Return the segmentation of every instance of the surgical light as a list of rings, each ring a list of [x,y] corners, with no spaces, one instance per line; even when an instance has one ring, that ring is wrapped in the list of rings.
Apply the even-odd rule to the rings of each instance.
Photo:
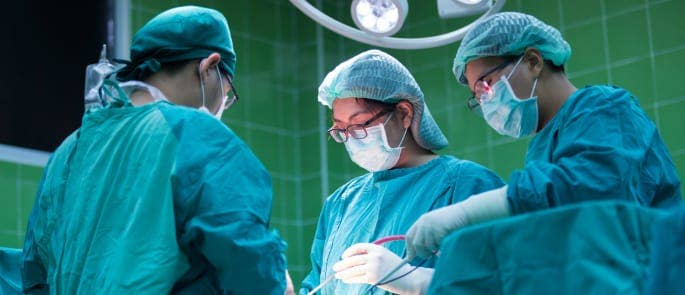
[[[306,0],[288,0],[302,12],[320,25],[330,30],[353,40],[374,46],[397,49],[421,49],[437,47],[453,43],[462,39],[468,30],[478,21],[501,10],[507,0],[482,0],[472,5],[482,5],[478,8],[483,10],[483,4],[488,7],[481,16],[469,24],[449,32],[426,37],[401,38],[389,36],[399,30],[403,23],[407,14],[408,10],[407,0],[357,0],[353,1],[352,10],[352,16],[359,29],[341,22],[331,17],[312,5]],[[389,2],[397,8],[397,22],[393,25],[387,25],[393,29],[383,34],[377,33],[364,28],[359,22],[356,11],[357,3],[363,1],[368,4],[367,8],[359,8],[363,11],[374,13],[372,7],[380,5],[383,7],[383,1]],[[448,1],[452,2],[442,4],[451,4],[467,2],[473,2],[479,0],[436,0],[439,2],[444,1]],[[390,9],[388,5],[384,10],[380,10],[381,13]],[[417,4],[423,4],[423,1],[417,1]]]
[[[489,10],[492,6],[492,0],[437,0],[438,13],[440,17],[444,19],[468,16],[482,13]]]
[[[353,0],[351,7],[351,12],[354,23],[362,30],[376,36],[389,36],[395,34],[402,27],[408,11],[408,5],[406,0]]]

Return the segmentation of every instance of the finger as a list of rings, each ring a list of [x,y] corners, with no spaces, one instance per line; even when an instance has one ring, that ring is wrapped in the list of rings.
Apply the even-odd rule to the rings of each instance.
[[[368,256],[364,254],[361,255],[357,255],[342,259],[333,265],[333,269],[336,273],[337,272],[353,267],[366,264],[368,259]]]
[[[407,255],[407,259],[408,258],[412,259],[416,254],[415,240],[416,228],[416,224],[409,229],[409,230],[406,235],[405,242],[405,247]]]
[[[369,252],[369,248],[371,248],[376,245],[374,245],[369,243],[358,243],[349,247],[343,252],[342,257],[342,258],[346,258],[354,255],[365,254]]]
[[[359,266],[352,267],[335,273],[335,277],[345,283],[365,283],[368,281],[367,274],[367,270],[366,265],[357,265]]]

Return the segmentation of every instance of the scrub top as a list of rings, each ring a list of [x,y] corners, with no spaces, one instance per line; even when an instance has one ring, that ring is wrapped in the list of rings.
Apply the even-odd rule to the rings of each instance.
[[[85,114],[80,128],[66,139],[52,155],[42,177],[27,229],[24,251],[23,288],[29,294],[48,290],[52,293],[75,294],[209,294],[223,293],[252,294],[282,294],[285,289],[285,244],[276,233],[268,229],[272,198],[271,179],[264,167],[242,140],[217,119],[194,109],[174,105],[164,100],[137,107],[124,100],[104,109]]]
[[[300,294],[305,294],[334,274],[332,266],[341,259],[343,251],[355,243],[372,242],[385,236],[405,234],[411,225],[423,214],[434,209],[459,202],[474,194],[504,186],[503,181],[495,173],[476,163],[447,156],[440,156],[418,167],[394,169],[366,174],[351,180],[338,189],[326,200],[320,216],[311,251],[312,270],[302,283]],[[335,279],[318,292],[322,294],[364,294],[370,284],[347,284]],[[405,241],[397,241],[382,245],[401,257],[405,254]],[[376,288],[372,294],[387,294],[383,289]],[[431,267],[434,263],[434,258],[422,267]],[[416,259],[410,263],[415,265],[421,261]]]
[[[571,95],[551,121],[533,138],[528,147],[524,168],[513,172],[509,180],[507,195],[512,213],[516,214],[592,200],[626,200],[646,206],[663,208],[675,206],[681,201],[680,181],[673,161],[655,125],[640,107],[636,99],[626,89],[610,86],[588,86],[577,91]]]

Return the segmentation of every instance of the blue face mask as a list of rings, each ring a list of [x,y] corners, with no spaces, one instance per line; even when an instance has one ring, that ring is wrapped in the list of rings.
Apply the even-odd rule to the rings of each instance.
[[[493,85],[492,89],[481,96],[480,105],[484,118],[489,125],[500,134],[518,138],[534,134],[537,128],[538,116],[537,97],[533,96],[537,82],[537,77],[535,80],[531,92],[530,97],[526,99],[521,99],[517,98],[508,80],[521,62],[523,57],[520,58],[508,76],[502,76],[500,80]]]

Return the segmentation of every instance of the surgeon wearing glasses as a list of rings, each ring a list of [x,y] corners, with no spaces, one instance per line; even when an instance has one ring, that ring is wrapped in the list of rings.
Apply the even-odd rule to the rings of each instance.
[[[220,120],[223,111],[238,99],[232,80],[236,72],[236,54],[226,18],[218,10],[196,6],[180,6],[162,12],[151,19],[134,35],[130,50],[131,61],[115,75],[118,81],[109,78],[101,89],[101,99],[107,103],[102,108],[86,112],[83,117],[82,126],[67,138],[52,155],[41,180],[27,229],[22,270],[23,293],[31,294],[284,294],[287,284],[285,243],[269,226],[272,197],[271,179],[265,168],[243,141]]]
[[[578,89],[569,80],[563,69],[571,54],[570,46],[562,37],[559,31],[530,15],[513,12],[496,13],[481,21],[464,36],[455,58],[453,70],[458,81],[473,92],[466,104],[493,129],[500,134],[516,138],[534,136],[529,145],[524,167],[513,172],[506,186],[470,197],[465,201],[424,214],[409,230],[406,241],[409,256],[428,256],[438,248],[443,237],[459,228],[503,217],[593,200],[623,200],[650,207],[671,207],[681,203],[680,182],[673,162],[655,125],[647,116],[634,96],[626,90],[615,86],[605,85],[588,86]]]
[[[342,63],[327,75],[319,88],[318,101],[332,110],[333,123],[328,133],[335,142],[343,144],[351,160],[369,172],[347,182],[339,188],[326,200],[321,213],[311,251],[312,270],[302,283],[300,294],[305,294],[332,276],[334,280],[320,289],[320,294],[362,294],[401,262],[405,252],[404,242],[390,243],[385,246],[376,245],[370,242],[389,236],[404,234],[420,215],[431,210],[461,201],[470,195],[500,187],[504,184],[497,175],[476,163],[444,155],[437,155],[435,151],[446,147],[448,142],[428,110],[423,93],[409,71],[393,57],[379,50],[368,50]],[[372,294],[412,294],[424,292],[432,278],[434,258],[405,277],[373,289]],[[404,274],[420,263],[417,259],[396,274]]]

